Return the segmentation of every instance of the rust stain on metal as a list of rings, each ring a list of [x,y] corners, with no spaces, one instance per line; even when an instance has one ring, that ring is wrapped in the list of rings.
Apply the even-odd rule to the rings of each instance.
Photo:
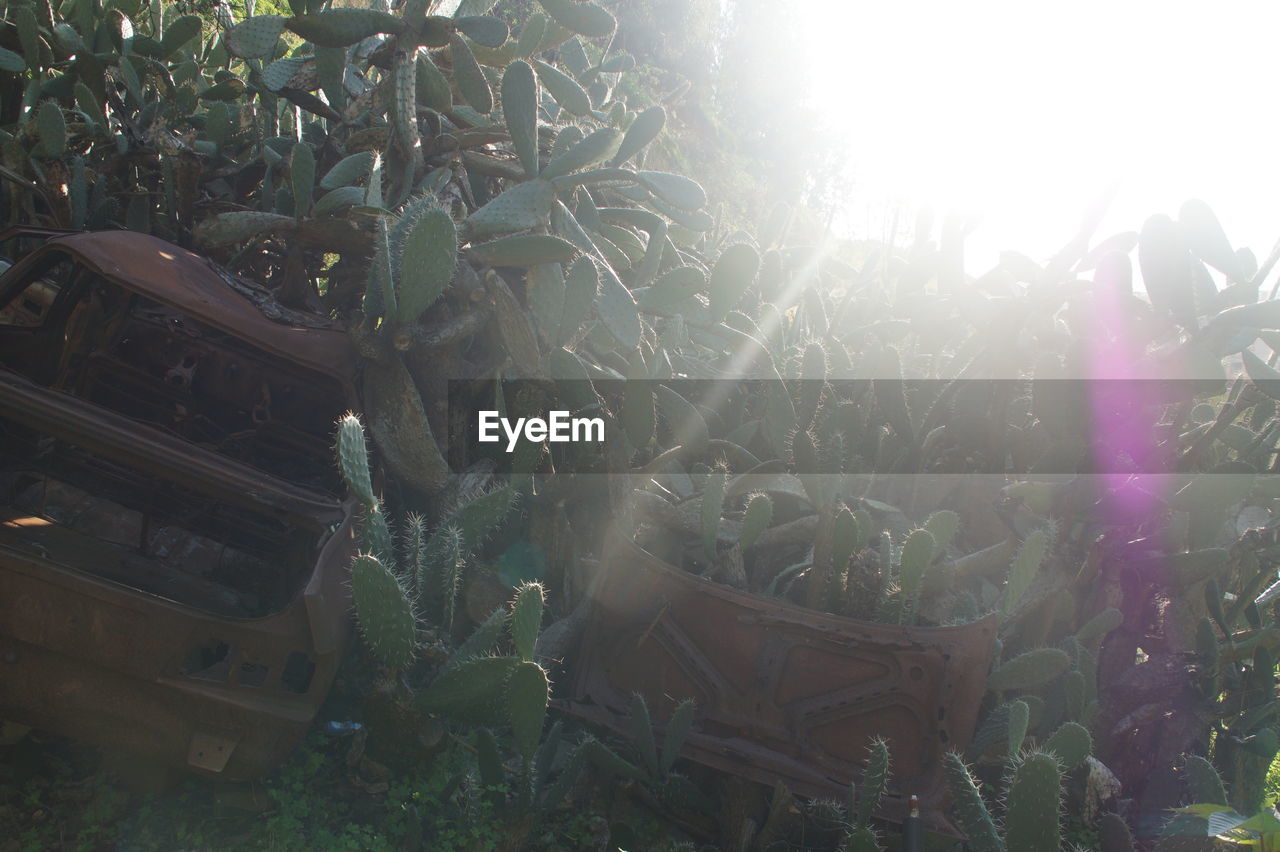
[[[591,592],[595,606],[581,645],[572,698],[562,704],[568,711],[626,734],[628,698],[634,691],[643,694],[656,721],[666,720],[677,702],[688,697],[697,703],[695,722],[682,754],[695,761],[768,784],[781,780],[802,795],[842,798],[865,765],[867,742],[879,735],[889,740],[895,775],[879,815],[898,822],[906,815],[910,795],[920,795],[931,829],[955,833],[944,815],[945,784],[939,767],[947,749],[964,749],[975,727],[996,632],[994,617],[959,627],[913,628],[865,622],[813,611],[720,585],[669,566],[627,539],[612,535]]]

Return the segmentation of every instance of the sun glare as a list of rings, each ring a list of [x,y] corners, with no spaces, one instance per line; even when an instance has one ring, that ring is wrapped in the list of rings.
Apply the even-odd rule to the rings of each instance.
[[[1280,5],[1260,2],[1212,4],[1085,2],[1049,5],[1018,2],[938,3],[846,3],[839,0],[809,3],[813,89],[844,145],[854,191],[847,213],[851,226],[875,232],[869,211],[896,204],[975,212],[983,223],[970,240],[970,258],[990,262],[999,249],[1013,248],[1044,258],[1072,236],[1085,209],[1115,182],[1120,187],[1099,234],[1139,228],[1147,214],[1174,213],[1187,197],[1202,197],[1216,211],[1233,243],[1265,257],[1280,232],[1280,217],[1274,214],[1280,171],[1274,151],[1274,72],[1270,43],[1280,24]]]

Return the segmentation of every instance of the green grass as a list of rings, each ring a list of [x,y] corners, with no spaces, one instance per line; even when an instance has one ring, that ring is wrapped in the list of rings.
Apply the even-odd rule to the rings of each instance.
[[[345,754],[350,741],[313,735],[274,776],[257,785],[223,785],[188,777],[160,795],[126,792],[113,772],[99,762],[94,749],[54,740],[36,756],[39,768],[15,786],[0,787],[0,836],[14,837],[20,850],[123,848],[145,850],[196,848],[290,850],[397,850],[422,847],[443,851],[493,847],[501,833],[501,822],[483,806],[462,808],[448,804],[450,783],[467,772],[468,755],[460,749],[451,749],[418,771],[390,776],[387,788],[360,786],[355,772],[346,766]]]
[[[24,744],[25,757],[0,754],[0,775],[0,837],[10,841],[5,850],[91,850],[115,848],[133,850],[212,849],[288,852],[318,849],[381,852],[418,848],[452,852],[498,848],[516,811],[501,803],[508,790],[486,791],[478,785],[472,751],[455,739],[435,756],[409,768],[376,773],[377,781],[366,780],[368,763],[349,759],[352,741],[315,732],[275,774],[256,784],[225,784],[187,776],[159,795],[129,792],[96,749],[45,735]],[[681,833],[649,813],[614,797],[614,785],[588,782],[573,803],[544,815],[523,848],[539,850],[591,848],[607,835],[644,838],[647,844],[676,843]]]

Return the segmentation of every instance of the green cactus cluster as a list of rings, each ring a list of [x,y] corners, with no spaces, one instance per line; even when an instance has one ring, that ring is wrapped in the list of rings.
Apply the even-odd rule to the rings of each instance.
[[[499,488],[463,503],[428,537],[424,519],[411,513],[406,516],[399,548],[396,544],[379,499],[375,495],[363,425],[357,415],[349,412],[338,422],[335,446],[338,468],[352,498],[365,508],[360,534],[362,551],[353,561],[351,584],[358,625],[370,648],[382,663],[393,669],[402,669],[413,663],[419,618],[429,613],[447,631],[451,629],[465,563],[492,530],[503,522],[515,501],[511,488]],[[524,623],[521,648],[528,644],[528,623]]]
[[[1061,818],[1062,766],[1056,753],[1029,751],[1015,756],[1007,776],[1002,802],[992,802],[984,795],[979,782],[960,756],[953,752],[946,755],[943,766],[953,802],[953,813],[966,836],[968,847],[976,852],[1010,852],[1021,850],[1032,852],[1058,852],[1062,847],[1063,830]],[[997,804],[1001,806],[1001,819],[992,814]]]
[[[547,672],[535,659],[536,642],[544,614],[545,592],[541,584],[529,583],[516,590],[506,628],[514,653],[509,655],[490,655],[494,642],[486,649],[473,646],[465,657],[459,652],[460,662],[448,668],[413,700],[421,710],[466,723],[510,726],[519,752],[527,764],[532,761],[542,734],[550,693],[550,683]],[[482,626],[476,633],[488,639],[492,636]]]

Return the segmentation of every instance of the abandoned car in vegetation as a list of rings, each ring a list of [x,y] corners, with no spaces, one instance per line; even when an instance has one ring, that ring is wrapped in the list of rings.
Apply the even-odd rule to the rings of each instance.
[[[356,402],[352,354],[345,334],[318,317],[284,310],[260,287],[158,238],[127,232],[69,234],[14,227],[0,234],[0,252],[10,264],[0,279],[0,718],[127,750],[167,764],[239,779],[262,774],[292,749],[305,732],[332,682],[349,630],[347,572],[353,551],[352,504],[343,500],[331,457],[331,424]]]

